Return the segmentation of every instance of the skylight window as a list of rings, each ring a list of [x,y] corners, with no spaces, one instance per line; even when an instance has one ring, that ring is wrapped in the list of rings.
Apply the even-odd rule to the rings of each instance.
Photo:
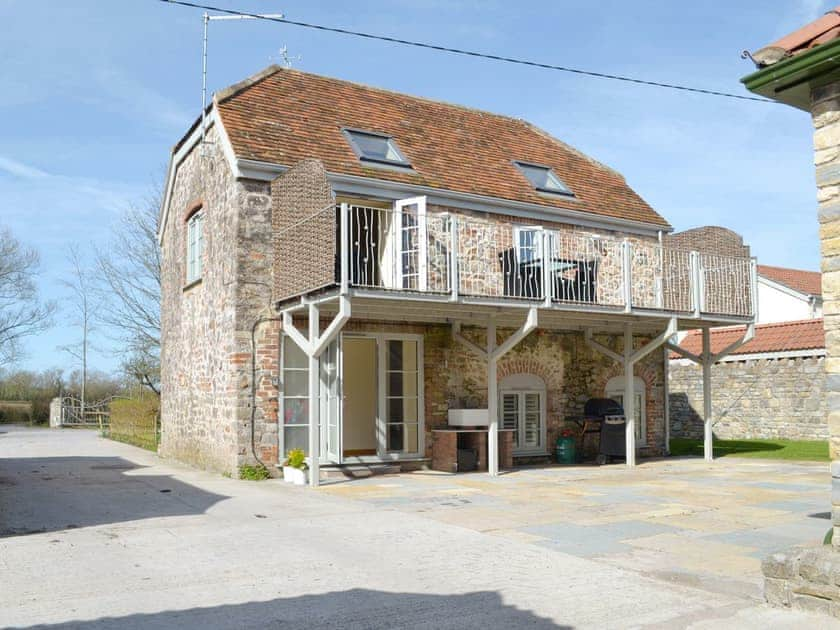
[[[530,182],[537,191],[570,196],[574,196],[572,192],[553,171],[550,167],[522,162],[516,161],[515,164]]]
[[[398,166],[410,167],[410,164],[400,151],[392,137],[377,133],[351,129],[344,129],[343,131],[360,160]]]

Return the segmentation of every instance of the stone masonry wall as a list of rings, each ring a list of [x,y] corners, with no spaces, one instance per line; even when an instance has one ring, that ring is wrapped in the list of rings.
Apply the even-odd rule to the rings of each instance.
[[[524,373],[533,374],[543,379],[547,387],[546,417],[548,453],[552,453],[554,444],[568,416],[581,414],[585,401],[591,397],[603,397],[607,381],[622,373],[622,369],[612,360],[591,349],[580,332],[553,332],[537,329],[499,361],[498,380],[510,374]],[[423,334],[424,340],[424,368],[425,434],[426,456],[431,458],[432,428],[446,425],[448,408],[455,406],[470,408],[487,408],[486,364],[454,339],[448,326],[395,324],[351,320],[344,330]],[[664,370],[661,352],[654,351],[636,366],[635,374],[646,383],[647,445],[640,450],[641,455],[661,455],[664,449]],[[462,334],[483,347],[486,342],[484,329],[465,327]],[[622,350],[622,337],[604,336],[597,340],[618,352]],[[512,331],[499,330],[498,341],[503,341]],[[639,346],[647,339],[637,338],[635,346]]]
[[[826,85],[812,88],[811,97],[811,110],[814,127],[814,140],[819,226],[819,233],[821,244],[821,261],[823,304],[823,317],[827,354],[825,362],[826,383],[825,394],[831,459],[833,544],[836,549],[840,548],[840,82],[835,81]]]
[[[276,424],[277,389],[269,383],[277,376],[277,341],[279,329],[271,307],[273,251],[270,192],[268,183],[235,180],[223,155],[215,128],[210,128],[207,145],[201,151],[194,149],[177,168],[162,249],[162,347],[161,454],[205,468],[233,473],[243,463],[254,463],[251,446],[251,332],[256,322],[258,348],[255,451],[276,459]],[[205,214],[202,279],[185,287],[186,218],[199,206]]]
[[[817,357],[766,359],[718,363],[712,367],[713,432],[721,439],[765,439],[822,440],[828,438],[828,427],[826,421],[824,391],[825,382],[824,359]],[[672,437],[703,439],[703,412],[702,370],[698,365],[680,361],[672,361],[669,368],[669,409]]]
[[[235,421],[237,383],[231,379],[230,362],[236,351],[236,313],[235,308],[236,236],[238,221],[236,184],[221,151],[216,127],[211,127],[203,151],[193,150],[176,169],[161,250],[161,454],[205,468],[230,471],[236,466],[237,438]],[[203,233],[203,272],[201,280],[186,286],[186,219],[199,207],[205,215]]]

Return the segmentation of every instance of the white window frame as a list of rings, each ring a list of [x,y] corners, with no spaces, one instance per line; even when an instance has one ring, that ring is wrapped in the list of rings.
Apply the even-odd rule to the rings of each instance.
[[[541,235],[545,230],[540,226],[530,226],[522,225],[520,226],[514,226],[514,245],[515,259],[518,264],[543,258],[542,254]],[[533,243],[530,248],[533,252],[531,258],[526,260],[522,255],[522,250],[525,249],[522,244],[521,240],[523,233],[530,233],[534,234]]]
[[[518,396],[518,414],[520,418],[524,418],[525,394],[535,394],[539,395],[540,413],[540,442],[542,446],[537,448],[524,446],[525,440],[525,427],[523,421],[515,429],[518,433],[518,447],[513,448],[513,456],[540,456],[548,454],[547,435],[547,412],[546,408],[547,396],[547,388],[544,380],[535,374],[512,374],[500,379],[498,395],[499,399],[498,410],[500,427],[504,428],[503,410],[503,401],[506,394]]]
[[[635,423],[637,432],[636,439],[637,446],[645,446],[647,442],[646,403],[646,383],[639,376],[634,376],[634,394],[638,399],[635,406],[638,416]],[[624,375],[611,378],[606,384],[604,393],[605,397],[610,398],[614,400],[623,406],[624,395],[625,391],[624,380]]]
[[[204,227],[204,213],[203,209],[199,209],[191,215],[187,221],[187,262],[186,283],[190,284],[202,279],[203,273]]]

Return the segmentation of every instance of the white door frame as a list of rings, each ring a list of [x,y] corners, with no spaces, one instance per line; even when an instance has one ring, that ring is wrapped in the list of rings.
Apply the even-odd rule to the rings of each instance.
[[[427,209],[427,196],[419,196],[395,201],[394,206],[394,215],[392,223],[394,231],[394,263],[396,270],[395,276],[398,289],[404,289],[403,267],[402,263],[403,249],[403,226],[404,209],[408,206],[416,205],[418,258],[417,263],[418,283],[417,290],[425,292],[428,286],[428,243],[426,213]]]
[[[377,393],[377,413],[376,418],[377,456],[363,456],[343,457],[342,462],[368,462],[389,461],[425,458],[425,420],[424,387],[424,354],[423,335],[402,333],[366,332],[354,332],[350,333],[342,333],[342,336],[375,339],[377,347],[377,360],[375,365]],[[387,340],[417,341],[417,368],[418,388],[417,392],[418,420],[418,451],[413,453],[389,453],[386,448],[387,422],[386,380],[387,376],[386,365],[386,344]],[[341,382],[342,389],[340,395],[343,401],[343,378]]]
[[[323,447],[319,458],[321,462],[338,464],[342,463],[343,447],[343,405],[341,404],[343,387],[343,351],[340,334],[331,343],[327,350],[319,358],[319,392],[322,402],[319,406],[319,413],[325,409],[327,413],[321,426],[321,443]],[[336,352],[335,360],[337,373],[335,395],[338,402],[335,406],[338,417],[335,421],[337,425],[337,445],[333,445],[329,433],[330,416],[329,392],[321,378],[321,364],[333,344],[335,344]]]

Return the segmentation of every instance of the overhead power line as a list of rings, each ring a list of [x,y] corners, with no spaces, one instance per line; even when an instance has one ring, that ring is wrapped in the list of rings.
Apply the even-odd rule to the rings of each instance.
[[[676,84],[652,81],[632,77],[563,66],[449,47],[423,42],[408,40],[347,29],[316,24],[276,17],[267,16],[180,0],[158,0],[164,3],[212,11],[230,15],[240,16],[310,29],[356,37],[387,42],[453,54],[551,70],[598,78],[661,88],[748,101],[755,101],[767,103],[775,103],[775,101],[759,97],[724,92]]]

